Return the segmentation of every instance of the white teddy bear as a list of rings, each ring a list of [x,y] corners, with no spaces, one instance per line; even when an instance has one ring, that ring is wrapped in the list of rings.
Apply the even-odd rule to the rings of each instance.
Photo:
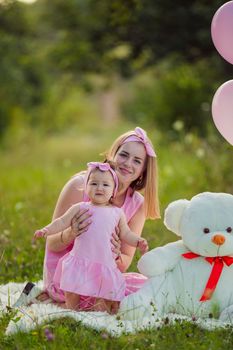
[[[140,319],[154,315],[160,316],[170,313],[175,313],[193,317],[207,317],[211,314],[223,321],[229,320],[233,314],[233,195],[222,193],[211,193],[207,192],[196,195],[190,200],[178,200],[171,203],[166,209],[164,222],[167,228],[183,238],[180,240],[152,250],[142,256],[138,263],[138,270],[149,279],[139,291],[124,298],[120,305],[120,313],[124,319]]]

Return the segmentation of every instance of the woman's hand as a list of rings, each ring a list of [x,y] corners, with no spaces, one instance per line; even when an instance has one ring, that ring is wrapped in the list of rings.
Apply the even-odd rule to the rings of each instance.
[[[116,259],[119,259],[121,255],[121,241],[119,237],[119,235],[120,231],[118,225],[115,229],[115,232],[112,233],[111,244],[112,242],[112,250],[115,255],[116,255]]]
[[[81,209],[73,218],[71,222],[71,231],[74,239],[80,235],[88,230],[89,226],[91,223],[90,216],[91,218],[92,214],[89,209]]]

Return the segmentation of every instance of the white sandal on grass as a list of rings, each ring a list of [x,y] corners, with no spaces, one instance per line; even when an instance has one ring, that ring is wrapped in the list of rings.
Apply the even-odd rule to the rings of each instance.
[[[17,300],[12,306],[12,308],[16,308],[21,306],[25,306],[28,305],[33,302],[34,303],[38,303],[38,300],[36,300],[36,297],[43,292],[42,291],[42,290],[33,283],[32,282],[28,282],[25,286],[22,292]]]

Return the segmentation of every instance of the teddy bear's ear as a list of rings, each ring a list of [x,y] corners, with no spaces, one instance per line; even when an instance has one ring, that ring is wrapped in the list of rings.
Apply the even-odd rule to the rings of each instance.
[[[178,200],[173,202],[169,204],[165,211],[164,219],[164,223],[167,228],[178,235],[178,236],[182,236],[181,235],[179,231],[180,223],[183,213],[189,202],[188,200],[182,199],[183,200]]]

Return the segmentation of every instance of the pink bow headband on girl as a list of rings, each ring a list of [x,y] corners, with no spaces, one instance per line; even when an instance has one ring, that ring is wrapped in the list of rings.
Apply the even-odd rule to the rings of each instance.
[[[146,150],[147,155],[152,157],[156,157],[156,154],[151,144],[148,140],[146,132],[142,128],[138,127],[136,127],[134,131],[135,133],[135,135],[131,135],[125,139],[122,143],[123,144],[129,142],[142,142]]]
[[[87,164],[88,170],[86,175],[85,184],[85,189],[91,172],[95,169],[99,169],[101,171],[105,172],[110,171],[111,174],[114,180],[115,186],[113,194],[113,197],[115,197],[118,189],[118,178],[115,172],[111,167],[109,163],[95,162],[90,162]]]

